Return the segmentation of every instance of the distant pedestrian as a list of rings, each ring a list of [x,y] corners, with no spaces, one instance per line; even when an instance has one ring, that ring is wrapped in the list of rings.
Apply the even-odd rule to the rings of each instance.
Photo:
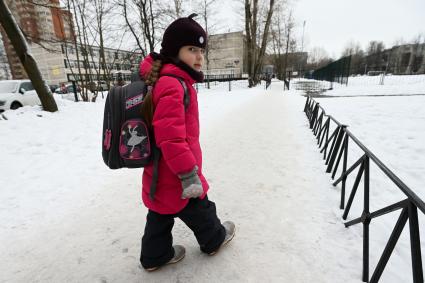
[[[209,200],[207,196],[209,186],[202,172],[202,154],[199,139],[199,121],[197,93],[193,86],[194,82],[203,82],[203,75],[201,71],[204,61],[204,54],[207,43],[207,35],[203,28],[192,18],[197,14],[193,14],[188,17],[177,19],[167,27],[163,35],[160,54],[152,53],[144,59],[140,66],[140,74],[145,80],[148,85],[148,93],[144,99],[142,113],[148,123],[152,125],[155,141],[162,154],[158,167],[158,180],[155,194],[153,200],[149,196],[153,174],[153,166],[146,166],[143,173],[143,183],[142,196],[144,204],[149,210],[147,215],[140,258],[142,266],[148,271],[153,271],[164,265],[179,262],[185,255],[185,247],[173,244],[172,230],[174,223],[174,218],[178,217],[193,231],[202,252],[212,255],[232,239],[235,233],[235,224],[230,221],[222,223],[217,216],[215,203]],[[189,102],[186,110],[184,100],[186,88],[188,94]]]
[[[65,84],[66,83],[61,83],[60,88],[61,95],[62,94],[66,94],[68,92],[66,87]]]
[[[285,90],[289,90],[289,85],[290,83],[288,79],[284,78],[283,81],[284,79],[284,90],[287,89]]]
[[[268,88],[271,84],[272,75],[271,74],[267,74],[265,79],[266,81],[266,91]]]

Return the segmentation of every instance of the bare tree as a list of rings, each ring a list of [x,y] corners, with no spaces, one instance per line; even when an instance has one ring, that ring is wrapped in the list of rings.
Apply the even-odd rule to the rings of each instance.
[[[88,91],[93,90],[96,84],[93,80],[93,71],[95,71],[98,78],[100,76],[101,56],[98,64],[95,63],[92,45],[98,36],[102,39],[103,34],[102,23],[104,15],[103,0],[98,0],[90,2],[83,0],[67,0],[67,8],[70,9],[72,8],[75,24],[77,28],[75,36],[72,41],[76,56],[76,60],[77,70],[75,71],[72,63],[70,62],[67,49],[68,49],[68,42],[64,41],[65,56],[68,63],[68,66],[75,81],[79,83],[83,87],[80,94],[83,101],[89,101]],[[97,91],[91,100],[95,101],[97,95]],[[90,5],[93,5],[93,11],[90,11]],[[94,67],[98,65],[99,69]],[[99,55],[103,55],[100,51]],[[102,45],[100,50],[102,50]]]
[[[143,56],[146,56],[149,52],[153,52],[157,44],[159,43],[158,32],[162,27],[158,25],[160,17],[164,17],[164,14],[158,6],[161,6],[152,0],[133,0],[129,1],[125,0],[122,2],[120,1],[116,2],[122,9],[126,25],[133,36],[139,49]]]
[[[156,44],[155,31],[154,17],[153,6],[153,1],[151,0],[139,0],[137,6],[139,10],[140,14],[141,22],[143,29],[143,34],[148,44],[149,52],[153,52]]]
[[[127,0],[123,0],[123,2],[118,1],[118,5],[122,7],[124,19],[125,19],[126,24],[130,31],[136,41],[136,43],[143,56],[145,57],[147,53],[146,50],[146,45],[142,38],[139,37],[137,29],[134,27],[135,25],[133,21],[130,18],[128,7],[130,4]]]
[[[174,5],[176,13],[176,17],[178,18],[182,17],[182,0],[174,0]]]
[[[82,30],[85,29],[84,21],[85,20],[81,21],[82,15],[78,13],[82,10],[85,10],[85,7],[86,1],[84,0],[81,3],[76,0],[71,0],[72,8],[74,13],[73,14],[75,18],[75,22],[77,29],[77,33],[76,40],[74,40],[74,46],[77,60],[78,76],[74,76],[74,80],[78,82],[79,80],[81,85],[85,85],[84,81],[82,69],[84,67],[79,63],[81,62],[80,58],[82,51],[84,52],[83,42],[83,35]],[[81,9],[80,5],[82,5],[84,9]],[[82,56],[84,59],[84,53],[83,56]],[[84,100],[87,101],[88,99]]]
[[[214,5],[218,2],[215,0],[198,0],[196,4],[197,4],[197,10],[199,10],[203,23],[206,33],[209,37],[209,35],[216,25],[216,23],[212,21],[211,17],[215,7]],[[207,45],[205,52],[206,69],[208,73],[210,67],[210,60],[209,56],[210,50],[210,45]],[[210,86],[210,82],[207,76],[207,87],[209,90]]]
[[[74,41],[74,47],[76,54],[77,76],[74,75],[83,87],[81,96],[84,101],[89,101],[88,90],[90,89],[95,92],[92,98],[92,102],[96,100],[98,92],[97,93],[96,83],[93,78],[103,79],[106,83],[109,89],[113,82],[112,71],[115,65],[115,61],[118,59],[117,52],[111,53],[106,51],[106,38],[112,38],[112,29],[106,24],[105,20],[110,17],[113,6],[109,0],[96,0],[92,1],[82,0],[68,0],[68,4],[72,5],[73,13],[75,19],[76,31],[76,37]],[[121,33],[118,48],[121,46],[125,33]],[[72,64],[69,64],[72,74],[76,73],[72,69]],[[113,58],[112,62],[105,57]],[[98,57],[98,62],[95,61],[95,56]],[[92,47],[99,46],[99,49]]]
[[[367,55],[371,55],[373,54],[382,52],[385,48],[384,42],[380,41],[373,40],[369,42],[367,47],[366,50]]]
[[[264,57],[267,45],[269,29],[274,9],[275,0],[270,0],[268,6],[259,6],[258,0],[245,0],[245,29],[246,33],[248,54],[247,59],[249,87],[253,87],[260,82],[259,74],[262,67]],[[260,17],[259,9],[264,9],[265,13],[264,14],[265,18]],[[263,19],[265,23],[263,28],[259,29],[262,25]]]
[[[272,18],[271,37],[271,50],[273,54],[273,61],[278,78],[286,80],[287,70],[289,65],[300,65],[301,56],[289,56],[289,52],[293,53],[297,51],[297,42],[293,33],[295,22],[291,11],[287,1],[278,1],[275,6],[275,11]]]
[[[360,74],[364,72],[365,66],[364,58],[365,54],[360,45],[360,43],[353,41],[349,41],[345,46],[343,51],[342,53],[342,57],[351,56],[350,70],[350,74]]]
[[[0,0],[0,22],[7,35],[15,49],[15,50],[31,81],[41,101],[43,109],[50,112],[56,112],[58,109],[50,89],[45,82],[38,67],[36,62],[30,53],[29,48],[23,34],[20,29],[4,0]]]
[[[110,74],[111,68],[108,68],[106,63],[105,52],[105,42],[104,38],[105,34],[104,18],[108,16],[110,8],[105,7],[105,0],[95,0],[91,2],[94,6],[94,10],[96,17],[96,21],[95,30],[97,35],[98,33],[99,39],[98,46],[100,47],[99,52],[99,70],[102,69],[104,74],[108,74],[104,78],[106,82],[108,89],[111,87],[111,78]],[[97,92],[93,97],[93,101],[95,101],[97,96]],[[100,70],[98,73],[98,78],[100,75]],[[114,58],[115,61],[115,55]]]
[[[169,24],[166,24],[176,19],[187,15],[184,14],[187,13],[187,9],[184,4],[184,1],[180,0],[170,0],[166,1],[160,1],[155,4],[158,5],[158,11],[162,12],[158,15],[161,23],[162,22],[166,25],[161,27],[163,29]]]
[[[402,38],[404,37],[399,37],[395,39],[393,43],[393,46],[397,46],[406,44],[406,41]]]
[[[329,55],[325,49],[321,47],[315,47],[310,50],[307,63],[307,68],[312,70],[321,68],[322,67],[328,64],[333,60],[329,56]]]
[[[378,71],[382,71],[385,69],[385,65],[386,65],[382,57],[383,57],[383,52],[385,48],[385,44],[381,41],[377,41],[373,40],[371,41],[370,41],[366,48],[366,55],[367,53],[366,61],[367,69],[370,70]]]
[[[283,71],[283,79],[285,82],[288,89],[289,87],[289,83],[287,77],[288,58],[288,54],[290,49],[292,32],[295,25],[294,20],[292,14],[292,10],[291,10],[288,15],[285,19],[285,30],[284,32],[285,36],[286,48],[285,53],[285,57]]]

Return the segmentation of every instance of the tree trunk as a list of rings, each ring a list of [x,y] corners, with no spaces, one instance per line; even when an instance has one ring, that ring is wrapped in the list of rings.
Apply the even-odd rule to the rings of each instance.
[[[123,4],[122,5],[124,14],[124,18],[126,22],[127,26],[130,30],[132,34],[136,41],[137,45],[142,53],[143,58],[144,57],[146,56],[146,52],[144,48],[142,46],[140,42],[140,40],[136,33],[136,32],[133,26],[130,22],[128,18],[127,8],[127,4],[126,0],[124,0]]]
[[[36,62],[30,52],[26,41],[19,27],[4,0],[0,0],[0,22],[11,42],[20,60],[32,83],[42,104],[43,110],[51,112],[56,112],[58,109],[57,105],[49,88],[43,79]]]
[[[267,16],[264,31],[259,31],[258,24],[259,19],[258,18],[259,7],[258,6],[258,0],[252,0],[252,11],[251,8],[251,0],[245,0],[245,27],[247,40],[248,58],[247,57],[248,75],[249,87],[253,87],[260,82],[259,72],[263,63],[263,60],[268,39],[268,33],[272,15],[273,13],[273,8],[275,0],[270,0],[270,4],[267,11]],[[257,43],[257,35],[262,36],[261,42]],[[262,8],[260,6],[260,11]],[[260,48],[257,46],[260,45]]]
[[[274,0],[270,0],[270,4],[267,16],[265,27],[263,33],[263,35],[261,45],[257,59],[256,58],[253,74],[255,85],[259,82],[258,74],[263,64],[263,60],[265,53],[267,43],[268,39],[268,34],[272,15],[273,15]]]
[[[284,73],[283,76],[285,83],[287,79],[287,72],[288,56],[289,45],[290,37],[290,33],[291,29],[289,27],[287,33],[286,46],[285,59],[283,73]]]
[[[211,5],[213,5],[215,1],[216,0],[202,0],[200,3],[200,10],[202,10],[202,17],[204,21],[205,27],[205,31],[208,37],[210,31],[209,30],[209,24],[208,19],[210,18],[211,10]],[[207,76],[206,81],[208,90],[209,88],[210,90],[210,78],[209,80],[210,74],[209,72],[210,68],[209,49],[209,45],[207,45],[205,51],[205,56],[204,56],[206,64]]]
[[[249,86],[250,88],[254,86],[252,78],[252,71],[253,51],[250,49],[252,48],[251,27],[251,21],[252,17],[251,12],[250,2],[249,0],[245,0],[245,27],[247,44],[247,64],[248,80]]]
[[[74,41],[75,51],[76,51],[77,65],[79,78],[73,78],[77,84],[79,79],[81,82],[80,84],[84,83],[83,82],[82,73],[80,63],[80,53],[82,44],[81,35],[81,30],[77,16],[77,12],[76,5],[80,6],[80,3],[75,4],[75,0],[72,0],[73,8],[74,12],[75,22],[77,26],[78,36]],[[77,102],[78,100],[78,93],[75,98],[76,100]],[[74,94],[76,90],[74,88]],[[78,37],[78,42],[77,40]]]

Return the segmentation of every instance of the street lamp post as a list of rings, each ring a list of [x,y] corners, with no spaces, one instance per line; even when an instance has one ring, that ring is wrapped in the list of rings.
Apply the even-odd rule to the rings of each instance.
[[[303,57],[303,51],[304,39],[304,35],[306,22],[304,19],[303,26],[302,39],[301,52],[300,56],[299,73],[299,78],[301,78],[301,68]]]

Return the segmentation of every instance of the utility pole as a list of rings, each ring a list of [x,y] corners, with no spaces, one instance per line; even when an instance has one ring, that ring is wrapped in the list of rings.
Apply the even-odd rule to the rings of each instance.
[[[299,63],[299,79],[301,79],[301,71],[303,55],[303,51],[304,39],[304,35],[306,22],[304,19],[303,23],[302,40],[301,51]]]
[[[302,39],[302,43],[301,52],[303,52],[304,39],[304,35],[306,22],[304,19],[303,26]]]

